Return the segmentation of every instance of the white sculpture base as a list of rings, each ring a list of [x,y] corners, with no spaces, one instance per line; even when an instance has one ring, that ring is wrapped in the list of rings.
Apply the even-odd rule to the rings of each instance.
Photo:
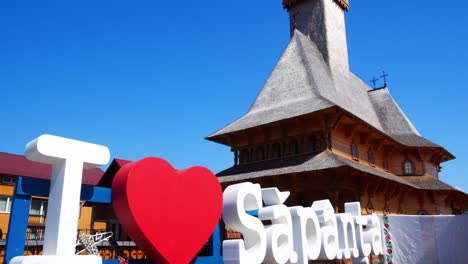
[[[21,256],[13,258],[8,264],[65,264],[63,263],[70,264],[84,264],[82,263],[91,264],[102,264],[102,259],[100,256],[88,255],[83,255],[61,256],[55,256],[49,255],[51,256],[38,255],[40,256]]]

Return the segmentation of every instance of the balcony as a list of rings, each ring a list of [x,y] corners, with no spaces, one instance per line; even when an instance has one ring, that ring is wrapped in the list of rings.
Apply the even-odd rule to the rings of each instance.
[[[46,217],[43,215],[29,215],[28,221],[28,225],[31,226],[45,226],[46,221]]]

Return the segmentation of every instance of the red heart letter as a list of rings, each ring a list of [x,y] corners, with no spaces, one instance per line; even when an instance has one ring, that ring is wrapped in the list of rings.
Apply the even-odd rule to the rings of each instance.
[[[153,263],[163,263],[186,264],[190,262],[209,238],[220,218],[222,207],[222,191],[218,180],[212,172],[202,167],[193,167],[185,170],[177,171],[166,161],[158,158],[150,157],[128,164],[121,168],[114,178],[112,186],[112,203],[115,213],[123,227],[137,245],[149,256]]]

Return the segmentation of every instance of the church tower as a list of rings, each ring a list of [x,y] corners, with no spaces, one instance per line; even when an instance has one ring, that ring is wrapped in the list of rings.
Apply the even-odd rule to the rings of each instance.
[[[422,136],[392,97],[387,86],[374,90],[349,70],[345,15],[349,7],[347,0],[283,0],[283,6],[289,13],[291,29],[291,40],[247,113],[238,119],[211,135],[206,139],[229,146],[234,155],[234,166],[216,174],[224,187],[243,181],[259,183],[264,187],[277,187],[281,190],[292,192],[287,202],[291,205],[310,205],[314,200],[329,199],[338,211],[343,211],[345,202],[360,201],[364,214],[372,212],[402,214],[461,214],[468,208],[468,195],[438,179],[442,163],[455,158],[449,151]]]
[[[283,7],[288,10],[290,21],[290,32],[292,37],[296,29],[311,39],[317,46],[326,62],[332,71],[332,73],[339,73],[345,75],[349,73],[348,51],[347,48],[345,18],[345,13],[348,9],[349,5],[347,0],[283,0]]]

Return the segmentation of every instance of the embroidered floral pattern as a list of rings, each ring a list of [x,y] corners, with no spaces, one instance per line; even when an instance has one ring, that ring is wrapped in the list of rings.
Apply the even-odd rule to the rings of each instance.
[[[388,216],[386,214],[383,216],[384,228],[385,241],[386,247],[387,249],[385,253],[386,263],[389,264],[393,264],[393,249],[391,237],[389,220]]]

